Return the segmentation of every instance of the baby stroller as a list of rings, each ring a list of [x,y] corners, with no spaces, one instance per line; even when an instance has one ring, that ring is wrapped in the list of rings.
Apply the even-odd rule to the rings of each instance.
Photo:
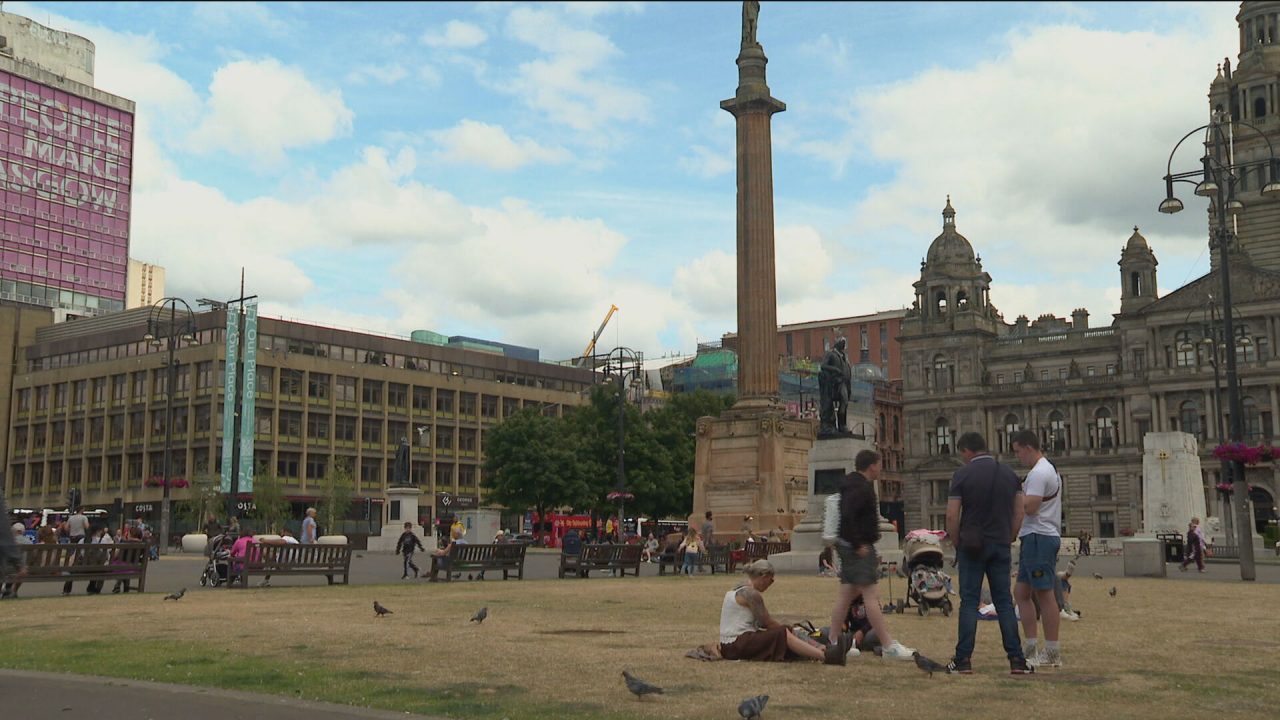
[[[199,581],[202,586],[210,586],[217,587],[228,581],[230,564],[230,553],[234,539],[228,534],[221,534],[211,539],[206,550],[207,562]]]
[[[945,616],[949,616],[954,608],[949,595],[953,594],[950,576],[943,571],[944,557],[941,545],[941,533],[929,530],[916,530],[907,534],[904,545],[904,568],[900,571],[908,580],[906,608],[915,600],[919,616],[927,615],[930,609],[940,608]]]

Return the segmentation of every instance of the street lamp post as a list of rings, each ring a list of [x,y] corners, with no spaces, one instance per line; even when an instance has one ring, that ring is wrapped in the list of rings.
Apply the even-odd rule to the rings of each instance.
[[[163,454],[162,494],[159,550],[161,554],[168,554],[169,538],[171,523],[171,464],[174,396],[177,376],[176,350],[184,343],[195,344],[194,313],[184,300],[174,297],[165,297],[153,305],[148,318],[147,332],[143,339],[156,348],[165,347],[168,353],[167,361],[165,443]]]
[[[616,489],[612,495],[618,499],[618,530],[620,538],[623,533],[621,527],[625,520],[625,501],[628,494],[626,490],[625,441],[626,382],[629,376],[638,379],[643,365],[642,355],[628,348],[618,347],[610,352],[607,360],[606,374],[615,374],[618,384],[618,460]]]
[[[1233,119],[1223,111],[1215,111],[1210,123],[1190,131],[1177,143],[1170,155],[1165,176],[1167,195],[1158,208],[1160,212],[1172,214],[1183,210],[1183,203],[1173,195],[1173,183],[1184,182],[1195,185],[1195,194],[1209,198],[1216,218],[1216,226],[1211,237],[1211,247],[1215,246],[1219,254],[1218,270],[1221,276],[1222,294],[1223,335],[1229,346],[1226,353],[1226,374],[1230,420],[1230,438],[1233,443],[1243,443],[1242,406],[1239,390],[1236,353],[1233,343],[1235,334],[1230,277],[1230,247],[1235,239],[1227,225],[1227,216],[1239,213],[1244,207],[1235,194],[1240,171],[1257,165],[1259,174],[1266,167],[1269,180],[1260,191],[1267,199],[1280,195],[1280,163],[1269,140],[1258,128],[1249,123]],[[1230,462],[1241,580],[1252,581],[1256,579],[1251,530],[1252,525],[1248,510],[1248,492],[1243,463],[1237,459]],[[1233,124],[1250,128],[1267,142],[1268,157],[1265,161],[1235,162],[1229,138],[1233,136]],[[1184,141],[1202,130],[1206,133],[1201,169],[1174,174],[1171,170],[1173,155]]]

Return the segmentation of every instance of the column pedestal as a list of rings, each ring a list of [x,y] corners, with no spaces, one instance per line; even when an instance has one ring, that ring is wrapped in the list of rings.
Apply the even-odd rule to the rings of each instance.
[[[417,487],[391,487],[386,490],[386,516],[379,535],[368,538],[368,550],[374,552],[393,552],[399,537],[404,530],[403,523],[407,521],[414,524],[415,533],[427,532],[427,536],[424,540],[424,545],[430,548],[434,546],[426,541],[431,540],[430,529],[422,529],[417,526],[419,501],[422,491]]]

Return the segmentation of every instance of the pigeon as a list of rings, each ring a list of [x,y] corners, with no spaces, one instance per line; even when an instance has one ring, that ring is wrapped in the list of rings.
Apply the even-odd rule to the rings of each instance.
[[[178,591],[165,596],[164,600],[172,600],[176,601],[181,599],[186,593],[186,588],[183,588]]]
[[[1110,588],[1109,593],[1110,597],[1115,597],[1117,594],[1117,588],[1114,586]]]
[[[927,673],[931,678],[934,672],[947,672],[947,667],[922,655],[920,652],[916,651],[911,653],[918,668]]]
[[[375,611],[377,619],[385,615],[389,614],[393,614],[392,611],[383,606],[378,602],[378,601],[374,600],[373,603],[373,608]]]
[[[763,711],[769,699],[769,695],[759,695],[742,701],[738,707],[738,714],[745,720],[762,720],[763,716]]]
[[[477,611],[470,619],[470,622],[474,622],[481,625],[487,617],[488,613],[487,606]]]
[[[638,700],[642,700],[643,696],[649,694],[664,694],[663,689],[645,682],[636,677],[624,669],[622,672],[628,690],[636,696]]]
[[[1103,576],[1099,573],[1095,573],[1094,572],[1093,577],[1098,580],[1102,580]]]

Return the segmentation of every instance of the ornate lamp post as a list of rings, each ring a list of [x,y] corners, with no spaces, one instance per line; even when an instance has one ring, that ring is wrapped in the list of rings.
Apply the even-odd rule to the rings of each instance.
[[[618,385],[618,459],[616,489],[608,495],[607,499],[614,500],[618,503],[619,536],[623,535],[621,526],[625,520],[625,501],[633,495],[626,490],[625,459],[625,419],[627,378],[638,381],[642,370],[643,362],[643,355],[625,347],[618,347],[610,351],[605,361],[605,374],[616,378]]]
[[[163,454],[163,477],[159,550],[161,554],[168,554],[169,539],[171,524],[171,466],[173,410],[177,371],[176,350],[184,344],[196,344],[194,314],[191,308],[184,300],[174,297],[166,297],[155,303],[150,310],[144,341],[157,348],[167,348],[168,354],[167,360],[165,442]]]
[[[1227,215],[1236,215],[1245,208],[1235,194],[1240,171],[1257,165],[1260,173],[1265,166],[1269,180],[1261,189],[1261,194],[1269,199],[1280,195],[1280,163],[1269,140],[1258,128],[1249,123],[1231,119],[1226,113],[1215,111],[1210,123],[1190,131],[1176,144],[1168,160],[1165,179],[1167,195],[1158,208],[1161,213],[1172,214],[1183,210],[1183,203],[1172,194],[1174,182],[1186,182],[1195,185],[1195,194],[1209,198],[1217,224],[1212,230],[1210,247],[1219,253],[1218,271],[1221,277],[1222,289],[1223,336],[1227,339],[1236,338],[1230,282],[1230,253],[1236,236],[1228,229]],[[1241,580],[1252,581],[1256,579],[1251,530],[1252,523],[1248,510],[1248,492],[1243,463],[1237,459],[1231,461],[1237,542],[1239,547]],[[1242,405],[1239,390],[1235,347],[1230,347],[1226,355],[1226,370],[1231,442],[1243,442]],[[1236,124],[1251,129],[1266,141],[1269,157],[1264,161],[1235,162],[1230,140]],[[1177,173],[1171,171],[1173,155],[1188,138],[1201,131],[1205,132],[1205,150],[1200,169]]]

